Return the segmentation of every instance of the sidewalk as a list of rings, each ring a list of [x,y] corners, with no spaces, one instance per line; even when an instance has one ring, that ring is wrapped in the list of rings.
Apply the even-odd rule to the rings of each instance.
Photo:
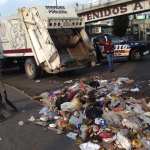
[[[33,101],[26,95],[11,87],[7,87],[8,97],[19,110],[18,114],[14,114],[4,122],[0,123],[0,149],[3,150],[76,150],[79,148],[74,145],[74,142],[68,139],[64,136],[56,135],[56,133],[54,132],[40,127],[29,123],[27,120],[30,116],[38,114],[37,113],[41,107],[39,104]],[[24,124],[25,125],[19,127],[18,122],[23,120]]]

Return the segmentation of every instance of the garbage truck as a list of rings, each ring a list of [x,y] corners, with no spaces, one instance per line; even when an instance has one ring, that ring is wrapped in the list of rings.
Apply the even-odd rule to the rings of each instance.
[[[64,6],[37,6],[35,7],[23,7],[18,9],[16,15],[11,16],[4,18],[0,18],[0,58],[3,59],[3,65],[5,68],[5,63],[16,63],[22,68],[24,67],[25,71],[27,75],[30,79],[34,79],[40,74],[41,70],[54,74],[65,71],[75,69],[89,65],[95,63],[95,55],[94,50],[86,32],[85,31],[85,24],[83,18],[77,16],[76,11],[72,8],[67,8]]]

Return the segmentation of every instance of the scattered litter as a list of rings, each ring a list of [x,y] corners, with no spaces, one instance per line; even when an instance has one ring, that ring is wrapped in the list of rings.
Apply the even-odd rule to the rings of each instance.
[[[48,121],[48,116],[42,116],[41,115],[40,120],[44,122]]]
[[[129,138],[127,138],[119,132],[117,134],[116,140],[117,138],[116,143],[120,149],[121,148],[122,148],[126,150],[131,150],[131,144],[129,140],[127,139]]]
[[[33,116],[31,116],[28,120],[28,121],[33,122],[35,121],[35,117]]]
[[[64,82],[65,84],[69,84],[73,83],[73,80],[69,80]]]
[[[40,83],[42,81],[38,80],[35,80],[35,83]]]
[[[93,142],[86,142],[88,143],[84,143],[80,145],[80,149],[83,150],[99,150],[100,149],[100,145],[92,143]]]
[[[55,116],[54,119],[56,120],[60,119],[60,116]]]
[[[149,140],[145,138],[144,139],[143,137],[142,142],[146,150],[150,150],[150,140]]]
[[[49,123],[45,122],[39,120],[35,120],[37,121],[33,122],[37,125],[45,127],[49,125],[47,124]]]
[[[119,78],[118,78],[116,82],[121,85],[122,84],[124,83],[122,82],[128,82],[129,80],[130,79],[125,77],[121,77]]]
[[[56,124],[49,124],[49,127],[52,128],[56,128]]]
[[[3,140],[1,136],[0,139],[1,142]]]
[[[41,115],[44,114],[42,115],[47,115],[48,111],[49,113],[49,108],[48,107],[44,107],[40,110],[39,114]]]
[[[139,92],[140,90],[140,89],[136,87],[136,88],[131,89],[130,91],[133,92]]]
[[[134,122],[132,122],[126,119],[124,119],[123,118],[122,123],[123,126],[128,128],[131,129],[137,130],[139,127],[137,126],[139,125]]]
[[[48,98],[49,94],[48,92],[45,92],[41,94],[40,97],[42,97],[44,100],[44,98]]]
[[[18,124],[19,126],[23,126],[24,124],[24,122],[23,121],[19,121]]]
[[[76,140],[78,134],[76,133],[70,132],[67,134],[65,135],[71,139]]]
[[[88,150],[111,149],[123,149],[127,150],[138,149],[149,149],[150,145],[150,101],[146,98],[137,98],[136,96],[142,92],[142,88],[139,83],[137,83],[133,80],[126,77],[121,77],[116,79],[108,80],[101,79],[99,76],[94,77],[74,81],[70,80],[63,83],[68,84],[63,88],[52,91],[43,93],[35,99],[40,101],[44,106],[39,112],[39,116],[35,119],[33,115],[27,120],[48,129],[54,131],[58,134],[65,134],[69,138],[74,140],[79,146],[81,150]]]

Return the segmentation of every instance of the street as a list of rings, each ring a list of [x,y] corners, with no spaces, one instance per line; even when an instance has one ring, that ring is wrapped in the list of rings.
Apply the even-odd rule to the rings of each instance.
[[[85,68],[83,69],[51,76],[52,75],[46,75],[38,80],[40,81],[34,81],[30,80],[22,73],[14,71],[11,71],[3,76],[4,82],[9,85],[7,88],[9,99],[16,105],[20,113],[14,114],[5,121],[0,124],[0,136],[2,139],[0,142],[0,146],[2,150],[28,150],[26,149],[33,150],[60,150],[58,149],[67,150],[77,150],[78,146],[72,141],[63,136],[58,135],[54,132],[29,123],[27,120],[30,116],[35,115],[35,117],[42,106],[38,103],[29,98],[33,96],[38,95],[42,92],[46,91],[50,91],[64,86],[64,82],[70,80],[74,81],[81,78],[88,77],[95,75],[101,76],[105,79],[110,79],[118,77],[128,77],[137,81],[138,86],[140,86],[141,91],[139,96],[145,97],[150,96],[149,92],[150,88],[149,84],[150,82],[150,72],[149,68],[150,64],[150,56],[146,56],[143,61],[131,62],[125,62],[115,63],[115,72],[111,73],[107,69],[106,63],[94,68]],[[19,127],[18,123],[19,121],[23,121],[24,125]]]
[[[6,83],[23,91],[29,95],[32,96],[38,95],[46,91],[50,91],[61,87],[64,86],[64,82],[70,80],[76,80],[78,79],[96,75],[100,76],[105,79],[108,79],[120,77],[128,77],[133,79],[137,81],[143,81],[148,82],[149,79],[150,81],[150,70],[148,69],[150,65],[150,57],[149,55],[144,57],[142,61],[128,62],[130,61],[122,61],[116,62],[114,66],[115,72],[110,73],[107,68],[107,64],[102,64],[93,68],[86,68],[78,70],[74,70],[69,72],[62,73],[57,75],[45,75],[44,77],[40,78],[40,82],[36,83],[37,82],[29,79],[28,79],[24,73],[20,73],[20,71],[14,71],[8,72],[3,75],[3,79]],[[148,94],[150,93],[148,91],[147,93],[148,87],[145,87],[143,90]]]
[[[33,0],[0,0],[0,150],[104,150],[150,150],[150,46],[150,0],[70,0],[53,0],[49,1]]]
[[[20,92],[9,86],[7,86],[8,98],[15,104],[19,111],[18,113],[13,113],[10,109],[4,113],[10,114],[6,121],[0,123],[0,149],[3,150],[51,150],[55,149],[56,150],[62,149],[67,150],[76,150],[79,148],[72,142],[74,141],[69,140],[64,136],[57,135],[54,131],[51,131],[45,128],[41,128],[40,126],[34,125],[33,125],[27,121],[29,117],[33,115],[36,116],[38,112],[41,108],[42,106],[32,100],[27,96],[23,93]],[[18,122],[23,120],[24,124],[25,125],[19,127]]]

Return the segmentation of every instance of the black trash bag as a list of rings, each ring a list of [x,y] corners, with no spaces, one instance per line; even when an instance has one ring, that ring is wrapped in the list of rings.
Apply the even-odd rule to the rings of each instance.
[[[89,82],[89,84],[90,86],[96,89],[100,86],[100,83],[97,81],[93,81],[95,80]]]
[[[61,104],[62,104],[69,101],[67,97],[67,95],[62,96],[58,97],[58,98],[55,103],[56,108],[59,110],[61,110]]]
[[[102,116],[103,112],[102,108],[99,108],[101,107],[97,104],[95,105],[90,105],[86,108],[85,113],[86,117],[89,119],[94,120],[96,118],[100,118]]]
[[[95,90],[93,90],[89,92],[88,95],[88,101],[91,102],[96,102]]]

